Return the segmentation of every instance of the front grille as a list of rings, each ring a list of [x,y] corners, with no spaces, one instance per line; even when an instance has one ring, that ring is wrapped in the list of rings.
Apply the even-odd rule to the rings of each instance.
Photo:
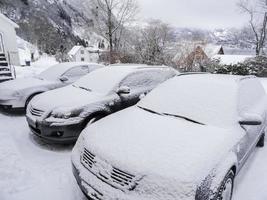
[[[30,105],[30,110],[29,110],[32,115],[34,116],[41,117],[44,113],[44,111],[34,108],[31,106]]]
[[[115,188],[123,190],[132,190],[136,187],[137,183],[137,177],[131,174],[114,167],[110,165],[104,161],[99,159],[93,154],[85,148],[83,153],[81,157],[81,161],[82,163],[86,168],[100,179]]]

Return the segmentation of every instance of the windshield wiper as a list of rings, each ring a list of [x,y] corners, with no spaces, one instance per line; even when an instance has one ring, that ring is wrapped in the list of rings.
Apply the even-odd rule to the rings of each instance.
[[[151,113],[159,115],[163,115],[162,114],[149,109],[139,106],[136,107],[140,107],[139,108]]]
[[[80,86],[73,85],[73,87],[74,87],[84,90],[91,92],[92,92],[92,90],[88,88]]]
[[[183,116],[171,114],[165,113],[159,113],[155,111],[151,110],[150,109],[139,106],[138,106],[139,108],[151,113],[163,116],[170,116],[183,119],[191,122],[194,123],[202,125],[206,125],[202,123],[191,119]]]
[[[170,116],[178,118],[181,118],[191,122],[194,123],[202,125],[206,125],[202,123],[191,119],[183,116],[171,114],[165,113],[163,113],[163,115]]]

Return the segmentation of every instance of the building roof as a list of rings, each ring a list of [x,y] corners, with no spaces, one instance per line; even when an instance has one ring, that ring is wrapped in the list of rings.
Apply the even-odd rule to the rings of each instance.
[[[2,19],[8,23],[15,28],[19,28],[19,26],[14,22],[4,15],[5,14],[0,13],[0,19]]]
[[[77,45],[73,47],[68,53],[68,55],[73,56],[77,54],[77,52],[84,46]]]
[[[204,52],[205,52],[208,57],[210,58],[220,53],[220,51],[223,47],[220,45],[208,44],[202,47]]]

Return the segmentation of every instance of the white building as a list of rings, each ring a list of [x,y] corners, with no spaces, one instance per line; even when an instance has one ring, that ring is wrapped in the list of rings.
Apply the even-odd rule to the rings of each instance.
[[[99,57],[101,50],[93,47],[92,47],[74,46],[70,51],[68,54],[70,58],[71,61],[82,62],[92,62],[96,63],[99,61]]]
[[[19,53],[18,50],[16,36],[16,29],[20,27],[19,26],[4,15],[0,13],[0,54],[4,56],[10,65],[20,65]]]

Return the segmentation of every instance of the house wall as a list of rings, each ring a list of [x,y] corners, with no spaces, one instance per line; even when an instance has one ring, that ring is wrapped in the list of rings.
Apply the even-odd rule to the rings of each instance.
[[[19,55],[18,50],[16,38],[16,33],[15,29],[11,24],[4,20],[5,19],[0,18],[0,33],[2,34],[4,46],[4,51],[7,58],[8,60],[8,54],[10,57],[10,64],[13,65],[20,65]]]
[[[82,58],[84,58],[84,62],[96,62],[94,63],[98,62],[99,58],[99,55],[96,53],[91,53],[85,48],[84,47],[80,48],[80,49],[73,58],[75,60],[73,61],[79,62],[83,61]],[[82,54],[82,49],[84,52],[84,54]]]

